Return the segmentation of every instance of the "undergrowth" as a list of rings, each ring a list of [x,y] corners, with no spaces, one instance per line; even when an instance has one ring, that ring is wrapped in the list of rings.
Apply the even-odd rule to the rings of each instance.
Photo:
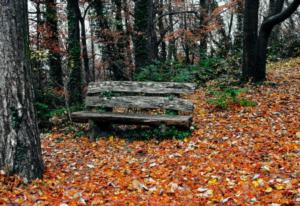
[[[224,110],[228,109],[230,105],[236,105],[246,107],[253,107],[257,105],[257,103],[256,102],[241,96],[243,96],[247,93],[247,89],[243,88],[239,88],[224,86],[220,86],[208,87],[207,92],[209,96],[208,103],[212,105],[215,109],[219,109]]]

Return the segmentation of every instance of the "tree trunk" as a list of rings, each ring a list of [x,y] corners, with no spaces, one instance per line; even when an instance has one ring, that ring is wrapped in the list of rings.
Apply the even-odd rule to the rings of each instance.
[[[109,77],[115,79],[114,75],[119,73],[119,69],[118,66],[115,61],[115,55],[117,52],[115,46],[114,40],[114,36],[112,34],[111,28],[110,28],[108,19],[109,18],[104,15],[106,13],[105,8],[106,10],[103,0],[95,0],[93,3],[93,7],[95,11],[96,15],[96,20],[98,29],[96,30],[96,34],[102,45],[101,49],[102,51],[102,59],[105,66],[105,70],[109,72]]]
[[[123,0],[123,5],[125,26],[126,30],[124,39],[125,43],[125,48],[123,49],[126,49],[125,56],[125,61],[128,68],[128,74],[129,80],[132,80],[133,76],[133,71],[134,67],[133,62],[133,56],[131,47],[132,33],[132,26],[130,22],[130,13],[129,9],[128,0]]]
[[[242,1],[238,1],[236,7],[236,29],[234,35],[234,48],[237,52],[238,51],[242,48],[243,44],[242,42],[243,36],[243,13],[244,9],[243,7],[243,3]]]
[[[68,0],[67,3],[68,25],[68,47],[67,51],[68,55],[68,68],[70,71],[70,73],[68,85],[69,104],[72,105],[76,105],[82,103],[82,97],[83,99],[82,90],[82,78],[81,65],[81,61],[80,54],[81,56],[80,40],[80,36],[79,19],[77,14],[76,16],[76,12],[78,7],[78,0]]]
[[[148,7],[147,5],[148,16],[147,31],[148,43],[148,49],[151,62],[152,62],[158,59],[158,45],[156,31],[156,27],[154,22],[156,17],[157,9],[156,10],[157,5],[154,4],[153,0],[148,0]]]
[[[34,94],[40,98],[35,100],[40,101],[41,101],[42,98],[40,94],[44,94],[43,81],[40,81],[46,78],[43,73],[42,68],[42,63],[40,59],[41,58],[33,58],[31,62],[31,65],[34,72],[33,73],[33,82]],[[35,45],[33,44],[32,46],[36,46],[36,51],[39,52],[42,50],[42,35],[41,28],[45,27],[44,26],[44,23],[42,19],[41,4],[40,2],[36,2],[36,6],[35,4],[36,10],[36,40]]]
[[[0,1],[0,91],[0,170],[4,170],[8,175],[17,174],[29,180],[42,177],[43,169],[40,140],[32,102],[33,96],[33,92],[31,82],[31,70],[29,60],[29,38],[27,7],[27,0],[12,0],[8,1]]]
[[[82,52],[83,64],[84,65],[85,83],[88,84],[91,80],[91,76],[89,66],[89,61],[87,45],[86,29],[85,24],[85,19],[81,17],[80,16],[81,33]]]
[[[95,81],[95,44],[94,40],[95,42],[94,29],[94,22],[93,18],[89,16],[89,23],[91,39],[91,64],[90,75],[90,79],[91,81]]]
[[[265,79],[266,75],[266,70],[268,43],[272,33],[272,31],[275,25],[268,25],[265,20],[261,25],[260,29],[257,42],[257,51],[256,49],[257,54],[256,61],[256,65],[254,68],[254,75],[253,77],[254,81],[262,81]],[[284,0],[280,0],[274,1],[276,0],[270,0],[269,15],[270,16],[276,15],[276,14],[281,12],[283,8],[284,4]],[[273,38],[276,42],[277,36],[277,34],[274,34]]]
[[[157,43],[161,45],[160,53],[159,57],[161,62],[162,61],[165,62],[167,58],[166,43],[164,39],[166,33],[163,20],[162,18],[159,18],[158,23],[159,32],[160,36],[160,41]],[[157,0],[156,3],[157,4],[159,5],[158,11],[157,12],[158,16],[161,16],[163,13],[164,0]]]
[[[258,18],[259,0],[245,0],[244,19],[244,29],[243,27],[244,32],[243,45],[244,45],[243,50],[243,61],[242,76],[243,80],[247,80],[252,77],[254,76],[255,65],[256,59],[256,44],[257,40],[258,22]]]
[[[154,9],[153,0],[146,0],[142,1],[138,0],[135,0],[134,17],[135,17],[134,28],[135,34],[133,39],[134,47],[135,62],[136,68],[140,68],[145,66],[151,64],[151,62],[157,59],[158,53],[157,44],[157,40],[154,25],[154,21],[155,13]]]
[[[254,65],[253,70],[253,77],[252,75],[253,81],[261,81],[265,80],[266,74],[266,70],[267,54],[268,40],[270,36],[272,29],[273,28],[264,28],[263,24],[260,30],[259,35],[257,42],[256,55],[255,67]]]
[[[174,37],[173,37],[169,40],[168,49],[168,54],[167,58],[170,62],[172,59],[172,57],[174,61],[177,61],[177,56],[176,41]],[[169,24],[170,30],[169,28],[170,33],[174,33],[174,26],[173,15],[169,14],[171,15],[168,15]],[[168,2],[168,12],[171,13],[172,11],[172,1],[170,0]]]
[[[115,67],[114,74],[114,79],[117,80],[129,80],[130,78],[130,72],[125,69],[127,69],[125,64],[126,58],[126,54],[125,56],[126,50],[126,35],[123,29],[122,8],[122,0],[115,0],[113,1],[116,7],[115,18],[116,23],[117,23],[116,27],[117,37],[118,35],[116,42],[114,46],[115,47],[114,60],[114,69]]]
[[[184,34],[184,38],[183,47],[185,55],[185,64],[189,64],[191,63],[190,56],[190,51],[189,38],[187,34]],[[187,25],[187,15],[185,12],[183,15],[183,26],[186,32],[188,30]],[[185,9],[185,6],[184,7]]]
[[[277,0],[276,7],[272,8],[271,6],[270,16],[265,19],[262,24],[258,36],[257,34],[258,22],[258,18],[259,0],[245,0],[244,25],[244,32],[243,61],[242,76],[243,80],[251,80],[257,82],[265,80],[266,75],[267,50],[269,38],[274,27],[282,22],[289,17],[296,11],[300,4],[300,0],[295,0],[288,5],[288,7],[283,10],[283,0]]]
[[[85,15],[82,16],[81,13],[79,6],[79,4],[77,4],[76,7],[76,17],[78,18],[80,25],[81,32],[81,36],[82,54],[83,64],[85,79],[85,83],[86,85],[91,81],[89,65],[89,61],[87,43],[86,31],[85,20]]]
[[[47,46],[49,49],[49,58],[48,58],[50,70],[49,72],[50,80],[50,85],[54,88],[63,88],[63,75],[61,61],[60,46],[59,44],[58,21],[56,4],[56,0],[47,0],[46,3],[46,23],[47,35],[46,42]]]
[[[206,0],[200,0],[200,26],[201,38],[199,47],[200,49],[200,53],[201,57],[202,55],[206,56],[207,54],[207,39],[208,37],[206,29],[208,23],[206,17],[207,19],[208,13],[208,1]]]

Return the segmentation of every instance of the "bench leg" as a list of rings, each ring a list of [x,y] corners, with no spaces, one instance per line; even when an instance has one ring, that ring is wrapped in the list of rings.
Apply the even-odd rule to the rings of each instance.
[[[90,132],[89,137],[90,141],[95,141],[97,137],[102,136],[107,136],[111,130],[112,129],[112,125],[108,123],[99,122],[91,120],[89,120],[89,124]]]

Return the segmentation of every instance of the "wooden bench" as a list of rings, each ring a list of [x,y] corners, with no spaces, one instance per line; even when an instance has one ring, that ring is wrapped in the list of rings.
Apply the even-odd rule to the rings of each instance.
[[[71,114],[72,120],[75,122],[89,122],[91,131],[90,139],[93,141],[100,132],[110,129],[112,124],[155,125],[171,125],[188,128],[191,126],[192,120],[191,114],[194,108],[192,101],[181,99],[179,96],[183,94],[190,94],[195,91],[196,85],[191,83],[154,82],[140,82],[118,81],[105,81],[103,82],[93,82],[89,84],[85,101],[86,111],[75,112]],[[138,114],[129,112],[130,109],[140,109],[143,113]],[[157,109],[164,112],[157,115],[149,111],[150,110]],[[168,115],[165,111],[172,111],[173,115]],[[120,108],[123,108],[124,110],[120,112]],[[143,112],[146,110],[149,112]]]

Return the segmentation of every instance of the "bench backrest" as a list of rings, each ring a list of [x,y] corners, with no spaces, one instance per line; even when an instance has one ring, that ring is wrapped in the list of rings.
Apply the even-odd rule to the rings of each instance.
[[[86,107],[91,108],[95,107],[114,108],[118,107],[127,108],[154,109],[160,109],[180,111],[187,112],[192,112],[194,107],[192,102],[184,99],[178,98],[179,95],[184,94],[189,94],[194,92],[196,88],[196,85],[192,83],[184,83],[162,82],[142,82],[120,81],[105,81],[101,82],[94,82],[90,83],[88,87],[87,96],[85,102]]]

